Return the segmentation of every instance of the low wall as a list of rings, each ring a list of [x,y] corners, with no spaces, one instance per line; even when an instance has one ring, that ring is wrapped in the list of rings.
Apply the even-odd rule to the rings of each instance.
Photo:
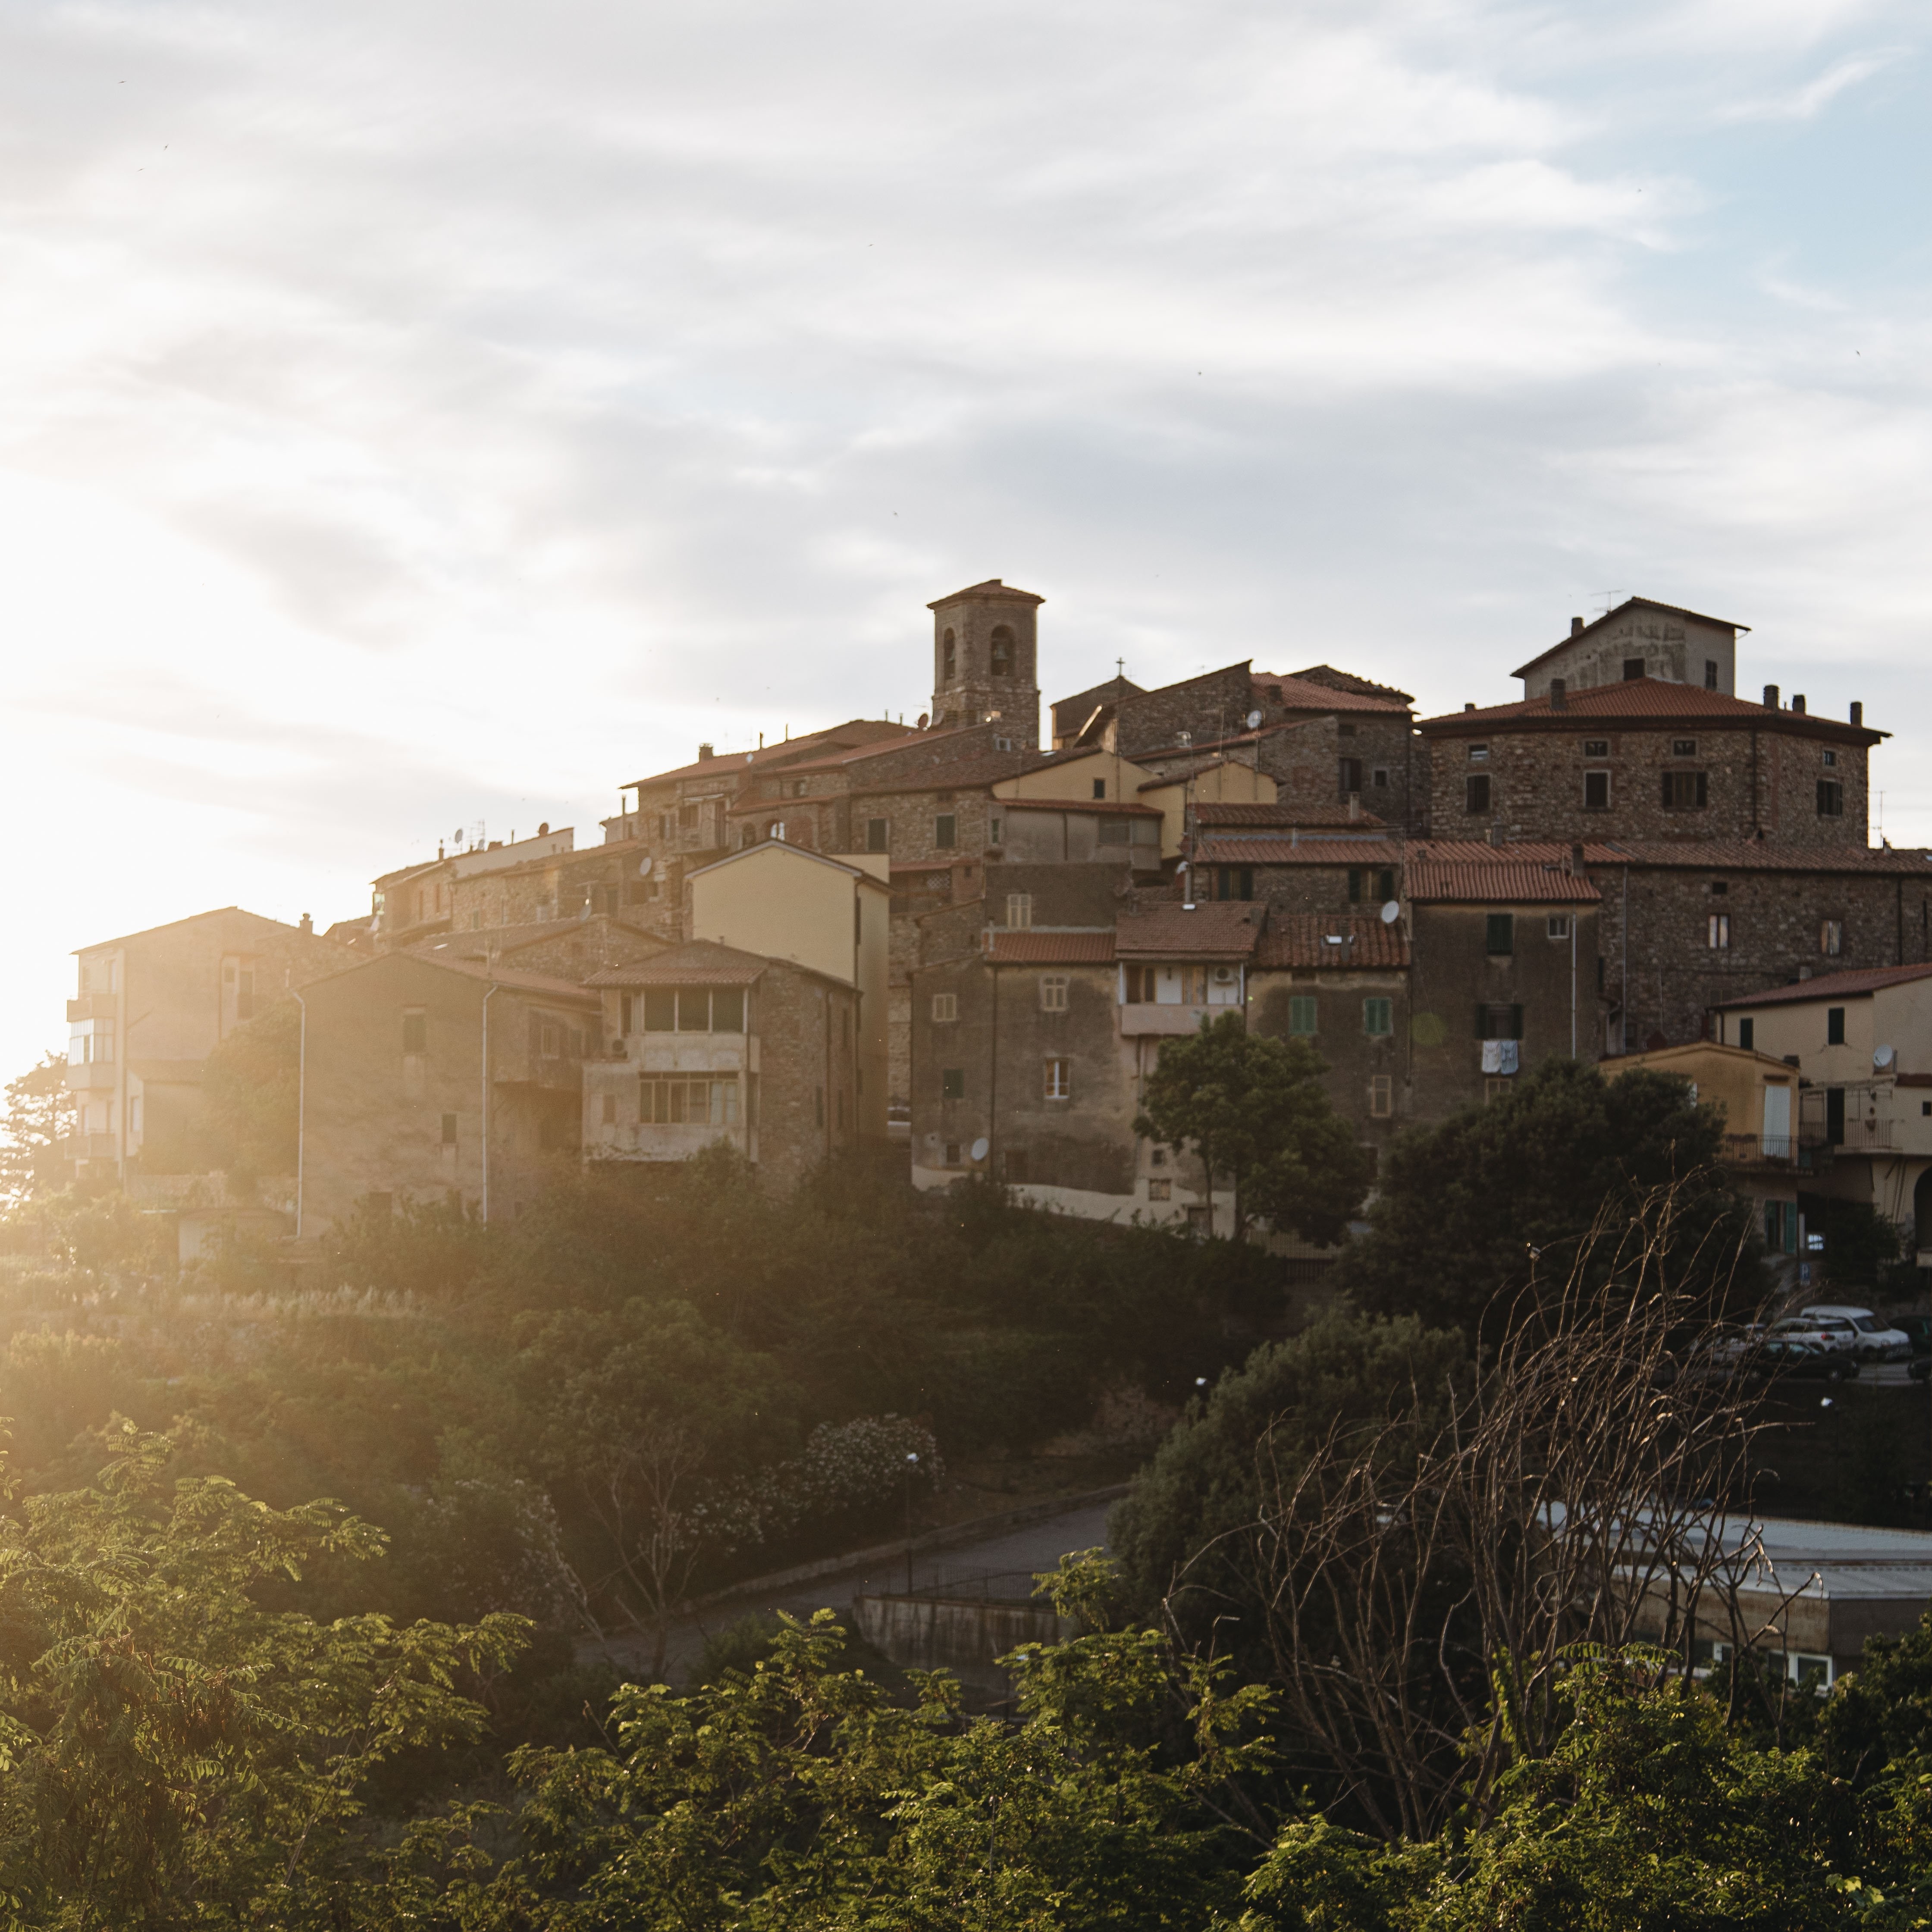
[[[999,1657],[1024,1644],[1060,1642],[1077,1634],[1076,1626],[1046,1604],[976,1598],[860,1593],[852,1600],[856,1628],[866,1641],[896,1664],[916,1668],[986,1670]]]

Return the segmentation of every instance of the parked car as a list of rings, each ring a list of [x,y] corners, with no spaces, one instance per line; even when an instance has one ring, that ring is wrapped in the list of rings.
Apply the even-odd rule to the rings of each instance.
[[[1932,1380],[1932,1354],[1915,1356],[1908,1367],[1908,1373],[1911,1378],[1919,1381]]]
[[[1932,1357],[1932,1314],[1915,1312],[1891,1314],[1883,1318],[1894,1328],[1908,1336],[1914,1358]]]
[[[1785,1318],[1772,1324],[1768,1332],[1770,1338],[1801,1341],[1824,1351],[1844,1353],[1856,1360],[1862,1338],[1858,1330],[1849,1319],[1835,1318],[1822,1319],[1801,1316]]]
[[[1858,1339],[1852,1346],[1861,1358],[1869,1360],[1905,1360],[1913,1353],[1910,1336],[1869,1309],[1846,1305],[1811,1305],[1800,1311],[1799,1318],[1834,1322],[1849,1322],[1857,1332]]]
[[[1742,1372],[1756,1380],[1787,1377],[1804,1379],[1820,1379],[1834,1384],[1858,1376],[1860,1367],[1856,1356],[1846,1350],[1819,1347],[1801,1340],[1774,1336],[1766,1340],[1742,1364]]]

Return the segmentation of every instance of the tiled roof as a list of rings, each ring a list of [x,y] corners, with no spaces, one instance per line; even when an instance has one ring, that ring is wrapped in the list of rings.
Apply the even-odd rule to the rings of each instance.
[[[1312,683],[1328,688],[1398,700],[1405,706],[1413,704],[1413,694],[1395,688],[1384,686],[1323,664],[1306,668],[1290,675],[1298,682]]]
[[[593,914],[590,916],[456,932],[420,942],[405,950],[416,954],[460,958],[486,958],[494,954],[498,956],[532,945],[578,934],[603,934],[606,927],[628,938],[662,947],[671,943],[662,937],[608,914]]]
[[[1383,826],[1385,821],[1366,811],[1352,817],[1344,806],[1312,809],[1284,802],[1203,802],[1195,806],[1196,822],[1202,827],[1238,826],[1272,827],[1341,832],[1358,830],[1372,833]]]
[[[1403,695],[1396,692],[1386,695],[1312,681],[1294,675],[1281,676],[1254,671],[1251,675],[1258,701],[1278,702],[1286,709],[1304,711],[1369,712],[1406,716],[1410,706]],[[1274,695],[1277,687],[1280,694],[1278,700]]]
[[[1039,605],[1046,601],[1042,596],[1005,585],[1001,580],[995,577],[930,602],[926,608],[936,610],[945,604],[968,596],[982,596],[995,598],[1001,598]]]
[[[1555,844],[1494,847],[1475,842],[1431,842],[1412,843],[1407,848],[1405,884],[1407,898],[1420,902],[1509,903],[1596,903],[1602,895],[1588,878],[1570,872],[1568,848]]]
[[[854,753],[921,736],[914,728],[884,720],[854,719],[841,725],[746,752],[728,752],[626,783],[620,790],[652,787],[698,776],[724,776],[732,772],[790,764],[800,754],[839,751]]]
[[[1548,696],[1418,720],[1416,729],[1430,735],[1455,735],[1497,728],[1562,730],[1626,722],[1639,726],[1654,719],[1669,719],[1718,727],[1774,726],[1782,730],[1864,744],[1876,743],[1889,734],[1805,712],[1776,709],[1692,686],[1647,677],[1613,682],[1569,692],[1564,708],[1553,710]]]
[[[1567,648],[1633,608],[1640,608],[1690,620],[1697,622],[1736,632],[1748,632],[1751,627],[1638,597],[1632,597],[1543,651],[1510,674],[1521,678],[1551,656]]]
[[[582,984],[556,976],[498,968],[493,970],[485,962],[454,958],[412,950],[387,956],[389,958],[406,958],[412,962],[508,988],[583,1003],[590,999]],[[383,962],[377,961],[354,970],[365,970]]]
[[[1179,902],[1158,904],[1137,914],[1123,914],[1117,922],[1117,948],[1120,956],[1202,958],[1245,958],[1252,955],[1266,916],[1266,907],[1249,902],[1225,901],[1198,902],[1191,910]]]
[[[1755,1006],[1863,996],[1882,988],[1932,976],[1932,962],[1887,968],[1846,970],[1762,991],[1721,1003],[1726,1008],[1748,1006]]]
[[[1084,814],[1126,815],[1157,819],[1162,816],[1158,808],[1133,802],[1076,798],[1010,797],[997,801],[1001,811],[1037,811],[1071,812]]]
[[[652,959],[611,967],[587,976],[584,983],[590,987],[626,988],[696,984],[749,984],[758,979],[772,963],[766,958],[710,940],[695,940],[682,944]]]
[[[1110,963],[1115,956],[1115,934],[1111,930],[1064,931],[992,928],[989,932],[987,957],[992,963],[1052,964]]]
[[[1784,845],[1773,841],[1628,841],[1592,842],[1585,847],[1586,862],[1592,866],[1637,866],[1701,870],[1924,874],[1932,865],[1932,855],[1919,848]],[[1556,854],[1564,848],[1552,845],[1526,848]]]
[[[232,905],[197,913],[151,928],[73,949],[74,956],[110,946],[120,946],[159,933],[194,924],[199,921],[225,916],[235,916],[255,922],[258,926],[273,928],[291,938],[329,946],[332,950],[347,951],[344,943],[314,932],[303,933],[300,928]]]
[[[1409,948],[1399,920],[1386,923],[1377,915],[1284,914],[1274,912],[1252,959],[1256,968],[1358,969],[1373,968],[1401,968],[1409,964]]]
[[[1321,836],[1293,837],[1286,832],[1269,832],[1244,830],[1226,834],[1204,834],[1196,839],[1196,856],[1202,863],[1316,866],[1399,865],[1404,861],[1404,849],[1400,842],[1384,837],[1352,840]]]

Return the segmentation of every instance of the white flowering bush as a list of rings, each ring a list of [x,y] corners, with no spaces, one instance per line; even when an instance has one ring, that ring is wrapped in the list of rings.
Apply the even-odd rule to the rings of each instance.
[[[907,1418],[890,1414],[816,1427],[800,1456],[772,1466],[750,1478],[714,1489],[692,1512],[700,1533],[728,1554],[790,1541],[802,1532],[872,1512],[902,1496],[910,1480],[916,1492],[928,1490],[943,1478],[943,1466],[932,1431]]]

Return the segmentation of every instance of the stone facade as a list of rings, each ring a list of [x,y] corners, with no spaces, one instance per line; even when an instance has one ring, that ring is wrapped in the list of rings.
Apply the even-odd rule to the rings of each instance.
[[[934,619],[932,718],[934,728],[996,724],[1000,736],[1022,750],[1038,748],[1040,694],[1037,675],[1037,610],[1044,599],[993,579],[936,601],[928,606]]]
[[[1526,699],[1546,695],[1552,678],[1562,678],[1573,691],[1624,681],[1634,675],[1735,694],[1736,637],[1742,626],[1640,598],[1631,598],[1593,622],[1574,617],[1570,635],[1511,674],[1523,680]]]

